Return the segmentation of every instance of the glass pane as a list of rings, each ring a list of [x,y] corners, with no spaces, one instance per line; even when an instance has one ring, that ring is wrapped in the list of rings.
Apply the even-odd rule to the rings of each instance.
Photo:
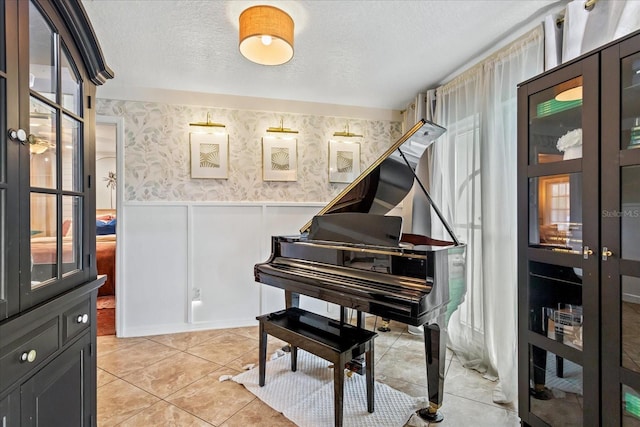
[[[582,247],[582,176],[579,172],[573,174],[553,175],[529,179],[529,246],[564,252],[581,253]]]
[[[75,196],[62,196],[62,230],[61,228],[63,258],[62,271],[63,275],[70,272],[81,269],[81,247],[82,237],[81,233],[82,229],[81,224],[81,197]]]
[[[582,269],[575,267],[568,267],[531,261],[529,261],[529,327],[531,331],[535,332],[561,342],[566,345],[582,350],[582,327],[583,323],[582,310]]]
[[[640,427],[640,393],[634,389],[626,385],[622,385],[622,396],[621,400],[622,404],[622,427]]]
[[[6,71],[6,41],[5,30],[0,31],[0,70]],[[3,6],[0,10],[0,22],[5,23],[5,9]],[[2,28],[5,29],[4,25]],[[0,99],[4,99],[4,97]]]
[[[56,196],[49,194],[31,193],[30,203],[31,223],[31,279],[32,287],[37,287],[46,281],[57,277],[57,261],[58,257],[57,242],[57,219]]]
[[[532,413],[551,425],[558,426],[583,426],[583,371],[581,366],[535,346],[530,346],[530,409]]]
[[[7,131],[8,131],[6,123],[7,116],[6,93],[6,80],[0,77],[0,135],[7,135]],[[6,184],[6,175],[7,144],[0,144],[0,184]]]
[[[622,366],[636,372],[640,372],[640,278],[628,276],[621,276],[622,288],[621,302],[622,312],[622,323],[621,327],[622,333]]]
[[[62,89],[62,107],[79,115],[81,114],[81,109],[80,102],[81,98],[80,89],[80,80],[75,70],[71,65],[72,63],[69,59],[66,49],[62,49],[61,73]]]
[[[81,124],[76,120],[63,114],[61,128],[61,145],[62,179],[62,184],[63,190],[72,191],[82,191],[80,152],[81,132]]]
[[[55,102],[56,100],[56,90],[57,78],[55,62],[55,44],[53,31],[36,6],[30,1],[29,18],[29,53],[30,57],[29,80],[29,85],[31,89],[38,92],[47,98]]]
[[[582,157],[582,76],[568,81],[530,96],[529,101],[529,164],[536,164],[568,160]]]
[[[96,175],[97,179],[96,192],[96,209],[115,209],[117,196],[116,153],[115,140],[116,142],[116,125],[109,123],[96,123]]]
[[[621,148],[640,148],[640,53],[637,54],[624,58],[621,63],[622,75],[621,82],[622,88],[621,125]]]
[[[640,242],[640,166],[633,166],[623,167],[621,173],[621,212],[617,215],[621,216],[622,258],[633,260],[640,260],[640,245],[637,244]]]
[[[56,166],[56,127],[57,115],[55,110],[34,98],[31,98],[30,129],[34,139],[30,145],[30,182],[32,187],[49,188],[56,188],[57,171]]]
[[[0,301],[7,299],[6,291],[7,292],[6,285],[7,287],[6,256],[6,248],[5,227],[0,225]],[[0,217],[4,219],[6,216],[6,192],[4,189],[0,189]]]

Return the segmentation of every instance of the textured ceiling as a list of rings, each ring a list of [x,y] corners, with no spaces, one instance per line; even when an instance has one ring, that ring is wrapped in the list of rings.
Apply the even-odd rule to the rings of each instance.
[[[490,1],[467,0],[381,1],[368,0],[260,1],[83,0],[83,4],[91,21],[108,64],[115,72],[116,78],[106,83],[103,91],[107,93],[110,88],[156,88],[391,109],[401,109],[417,93],[440,83],[450,74],[492,47],[507,35],[528,24],[532,18],[541,22],[542,12],[567,1],[544,0]],[[295,55],[289,63],[274,67],[257,65],[241,57],[238,48],[238,17],[245,8],[256,4],[271,4],[288,12],[295,21]]]

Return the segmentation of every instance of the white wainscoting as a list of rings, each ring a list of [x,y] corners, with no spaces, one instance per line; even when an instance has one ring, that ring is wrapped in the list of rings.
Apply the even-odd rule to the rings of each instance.
[[[257,325],[255,317],[260,314],[284,308],[284,291],[254,282],[253,265],[268,260],[272,235],[298,235],[300,228],[320,210],[326,203],[210,203],[188,202],[126,202],[119,211],[119,221],[123,222],[118,241],[121,250],[117,304],[121,326],[117,334],[124,337],[152,335],[207,329]],[[321,301],[303,297],[301,306],[326,315],[338,315],[338,308]]]

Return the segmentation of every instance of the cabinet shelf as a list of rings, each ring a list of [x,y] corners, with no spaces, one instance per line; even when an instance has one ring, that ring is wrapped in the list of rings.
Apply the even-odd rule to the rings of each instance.
[[[574,348],[535,332],[529,331],[527,335],[527,341],[532,345],[550,352],[558,356],[583,366],[584,352]]]

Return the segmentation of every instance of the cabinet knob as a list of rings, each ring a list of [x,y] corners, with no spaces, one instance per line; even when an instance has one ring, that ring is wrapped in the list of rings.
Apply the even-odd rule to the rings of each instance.
[[[21,362],[26,362],[31,363],[35,361],[37,354],[36,349],[31,349],[33,350],[26,351],[21,354],[20,359]]]
[[[27,134],[25,130],[23,129],[10,129],[8,130],[9,138],[15,141],[17,141],[23,144],[26,143],[27,139]]]
[[[603,261],[607,261],[609,257],[612,257],[613,255],[613,254],[607,247],[603,247],[602,250],[602,259]]]
[[[77,316],[76,321],[78,323],[86,324],[88,322],[89,318],[88,314],[81,314]]]
[[[24,129],[9,129],[8,132],[9,139],[19,142],[24,145],[28,142],[31,144],[35,144],[35,136],[32,134],[28,135]]]

